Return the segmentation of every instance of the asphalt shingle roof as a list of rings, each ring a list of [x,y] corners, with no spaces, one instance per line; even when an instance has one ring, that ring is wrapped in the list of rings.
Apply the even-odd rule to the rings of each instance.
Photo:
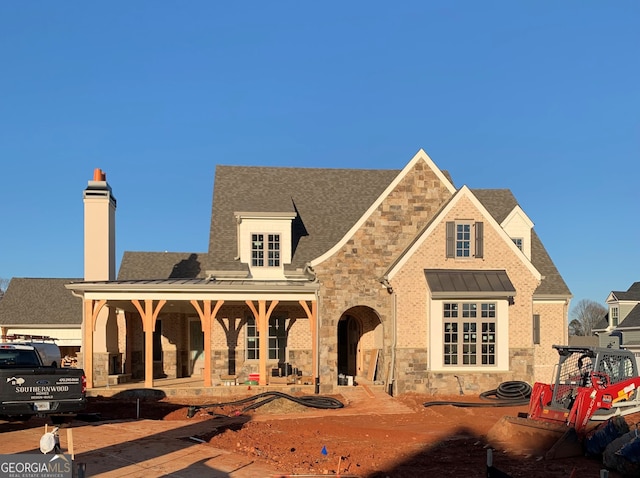
[[[400,170],[379,170],[228,166],[221,165],[216,167],[208,253],[124,252],[117,280],[185,278],[204,278],[209,270],[246,270],[247,266],[233,259],[237,255],[236,212],[298,213],[294,223],[294,247],[291,268],[303,268],[305,263],[322,255],[339,241],[399,174]],[[569,290],[536,233],[532,230],[532,263],[544,277],[535,294],[540,295],[571,295]],[[500,224],[518,203],[509,189],[472,189],[473,193]]]
[[[231,262],[237,254],[236,223],[234,212],[297,212],[297,218],[294,222],[294,245],[297,241],[292,259],[292,268],[301,268],[309,261],[323,254],[339,241],[399,174],[399,170],[372,170],[260,167],[218,166],[216,170],[209,249],[213,263]]]
[[[640,302],[640,282],[636,282],[630,286],[630,288],[626,291],[613,291],[612,293],[617,300],[622,301],[636,301]]]
[[[569,289],[546,250],[536,232],[532,229],[531,236],[531,261],[533,265],[540,273],[543,277],[541,283],[535,292],[535,295],[559,295],[566,296],[571,294]],[[492,216],[499,224],[505,219],[518,204],[512,192],[507,189],[473,189],[472,192]]]
[[[622,322],[618,325],[617,329],[622,329],[634,327],[640,327],[640,304],[636,304],[633,309],[629,312]]]
[[[5,325],[80,325],[82,321],[82,298],[75,297],[63,285],[73,282],[83,280],[75,278],[12,278],[4,296],[0,301],[0,324]]]

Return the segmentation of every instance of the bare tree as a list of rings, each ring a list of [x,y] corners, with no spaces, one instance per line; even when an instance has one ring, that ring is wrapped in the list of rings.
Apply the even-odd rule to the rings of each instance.
[[[597,323],[601,321],[608,312],[608,308],[592,300],[586,299],[580,299],[571,312],[571,320],[569,324],[569,335],[588,336],[593,335],[593,329]]]
[[[4,295],[4,294],[6,291],[10,281],[10,279],[8,279],[0,278],[0,298],[1,300]]]

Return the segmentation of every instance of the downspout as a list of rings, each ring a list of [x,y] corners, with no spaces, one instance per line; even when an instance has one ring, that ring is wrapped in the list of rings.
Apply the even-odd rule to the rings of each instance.
[[[320,394],[320,384],[319,380],[320,374],[320,354],[321,356],[320,347],[320,309],[321,311],[320,302],[320,298],[319,293],[320,292],[316,291],[316,304],[317,302],[316,313],[316,357],[314,358],[316,361],[316,376],[314,377],[315,389],[315,394]]]
[[[397,296],[394,292],[394,290],[387,277],[385,275],[380,282],[390,295],[392,295],[392,310],[391,312],[392,328],[391,361],[390,362],[390,372],[388,380],[388,388],[387,393],[393,397],[393,393],[395,381],[395,368],[396,358],[397,336]]]
[[[391,356],[390,371],[389,384],[388,391],[389,395],[393,396],[394,387],[395,383],[395,367],[396,357],[397,335],[397,316],[396,312],[397,304],[397,298],[396,294],[392,293],[392,339]]]

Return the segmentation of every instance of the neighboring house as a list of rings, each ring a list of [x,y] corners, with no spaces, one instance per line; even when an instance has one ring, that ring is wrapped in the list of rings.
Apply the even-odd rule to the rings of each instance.
[[[68,355],[74,357],[81,347],[82,301],[70,294],[64,285],[81,279],[74,278],[12,278],[4,296],[0,302],[0,331],[2,336],[17,335],[32,335],[49,337],[55,339],[55,343],[60,347],[62,356]]]
[[[98,170],[85,191],[85,280],[66,287],[84,298],[83,360],[89,387],[105,385],[112,374],[124,374],[144,380],[148,388],[160,377],[201,376],[206,387],[219,384],[230,375],[243,382],[253,374],[262,386],[274,381],[276,373],[296,370],[322,393],[331,393],[344,377],[384,382],[392,393],[414,392],[444,394],[493,389],[506,380],[547,381],[558,358],[551,345],[568,342],[567,317],[571,294],[533,228],[533,224],[509,190],[455,188],[447,173],[440,170],[421,149],[402,170],[370,170],[222,166],[216,168],[208,252],[124,252],[117,278],[114,271],[115,201],[103,171]]]
[[[640,282],[634,282],[627,291],[612,291],[607,298],[608,312],[605,316],[594,328],[594,333],[598,334],[600,346],[621,346],[634,352],[636,356],[640,358]]]

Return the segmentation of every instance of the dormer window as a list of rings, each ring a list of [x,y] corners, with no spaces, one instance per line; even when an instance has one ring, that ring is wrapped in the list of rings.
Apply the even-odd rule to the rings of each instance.
[[[512,238],[512,240],[517,247],[522,251],[523,251],[523,238]]]
[[[237,252],[236,260],[248,265],[251,278],[261,280],[285,279],[285,267],[291,263],[293,251],[292,242],[292,223],[296,216],[296,212],[234,212],[237,224]]]
[[[280,267],[280,234],[257,234],[253,233],[251,242],[252,266],[257,267],[262,267],[266,266],[271,267]]]
[[[619,322],[619,311],[618,307],[611,307],[611,326],[616,327],[618,326]]]

